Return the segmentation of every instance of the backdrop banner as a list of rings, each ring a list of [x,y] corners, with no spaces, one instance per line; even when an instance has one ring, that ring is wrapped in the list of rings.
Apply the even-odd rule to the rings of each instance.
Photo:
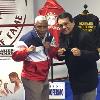
[[[4,90],[5,84],[9,90],[13,93],[14,89],[13,91],[14,84],[10,82],[9,77],[8,75],[12,72],[16,72],[19,76],[20,79],[22,68],[22,62],[16,62],[12,60],[11,56],[14,49],[14,46],[21,36],[26,33],[34,27],[31,25],[30,24],[33,24],[34,16],[34,12],[33,14],[34,9],[34,5],[33,0],[0,0],[0,31],[0,100],[23,100],[20,98],[16,98],[19,97],[14,94],[12,94],[9,98],[6,95],[5,98],[1,91]],[[14,97],[15,95],[15,99]],[[29,27],[28,25],[29,24]]]

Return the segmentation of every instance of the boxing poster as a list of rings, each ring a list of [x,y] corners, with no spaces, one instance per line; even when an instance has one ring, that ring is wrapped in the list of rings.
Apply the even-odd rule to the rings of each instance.
[[[10,89],[8,90],[13,92],[13,88],[14,84],[12,83],[11,82],[8,75],[12,72],[16,72],[20,79],[20,76],[22,68],[22,62],[17,62],[13,61],[11,56],[13,52],[14,48],[14,46],[21,36],[29,31],[33,28],[33,26],[29,24],[33,24],[34,20],[34,4],[33,0],[0,0],[0,89],[2,92],[5,87],[9,88]],[[3,95],[0,91],[0,100],[8,100],[8,99],[7,98],[3,98],[4,94]],[[14,100],[16,100],[10,98],[9,100]],[[18,100],[20,100],[19,98]]]

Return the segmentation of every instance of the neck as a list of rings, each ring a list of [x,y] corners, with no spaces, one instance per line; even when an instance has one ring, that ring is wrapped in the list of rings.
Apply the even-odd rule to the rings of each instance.
[[[14,92],[16,92],[19,88],[20,90],[20,85],[21,81],[19,80],[18,79],[15,83]]]
[[[20,86],[18,85],[22,82],[18,79],[15,83],[16,88],[18,86]]]

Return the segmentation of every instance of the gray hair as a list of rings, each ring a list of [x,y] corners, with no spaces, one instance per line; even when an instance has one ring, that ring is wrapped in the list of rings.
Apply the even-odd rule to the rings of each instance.
[[[35,19],[35,23],[43,21],[47,21],[47,18],[45,16],[41,15],[37,16]]]

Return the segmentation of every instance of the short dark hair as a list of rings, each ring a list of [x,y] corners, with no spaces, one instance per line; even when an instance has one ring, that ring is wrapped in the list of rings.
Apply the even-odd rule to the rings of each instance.
[[[11,72],[9,75],[9,77],[18,77],[19,78],[17,73],[15,72]]]
[[[57,19],[57,23],[59,19],[68,18],[69,18],[70,22],[73,22],[73,18],[71,14],[67,12],[63,12],[62,14],[58,15]]]

